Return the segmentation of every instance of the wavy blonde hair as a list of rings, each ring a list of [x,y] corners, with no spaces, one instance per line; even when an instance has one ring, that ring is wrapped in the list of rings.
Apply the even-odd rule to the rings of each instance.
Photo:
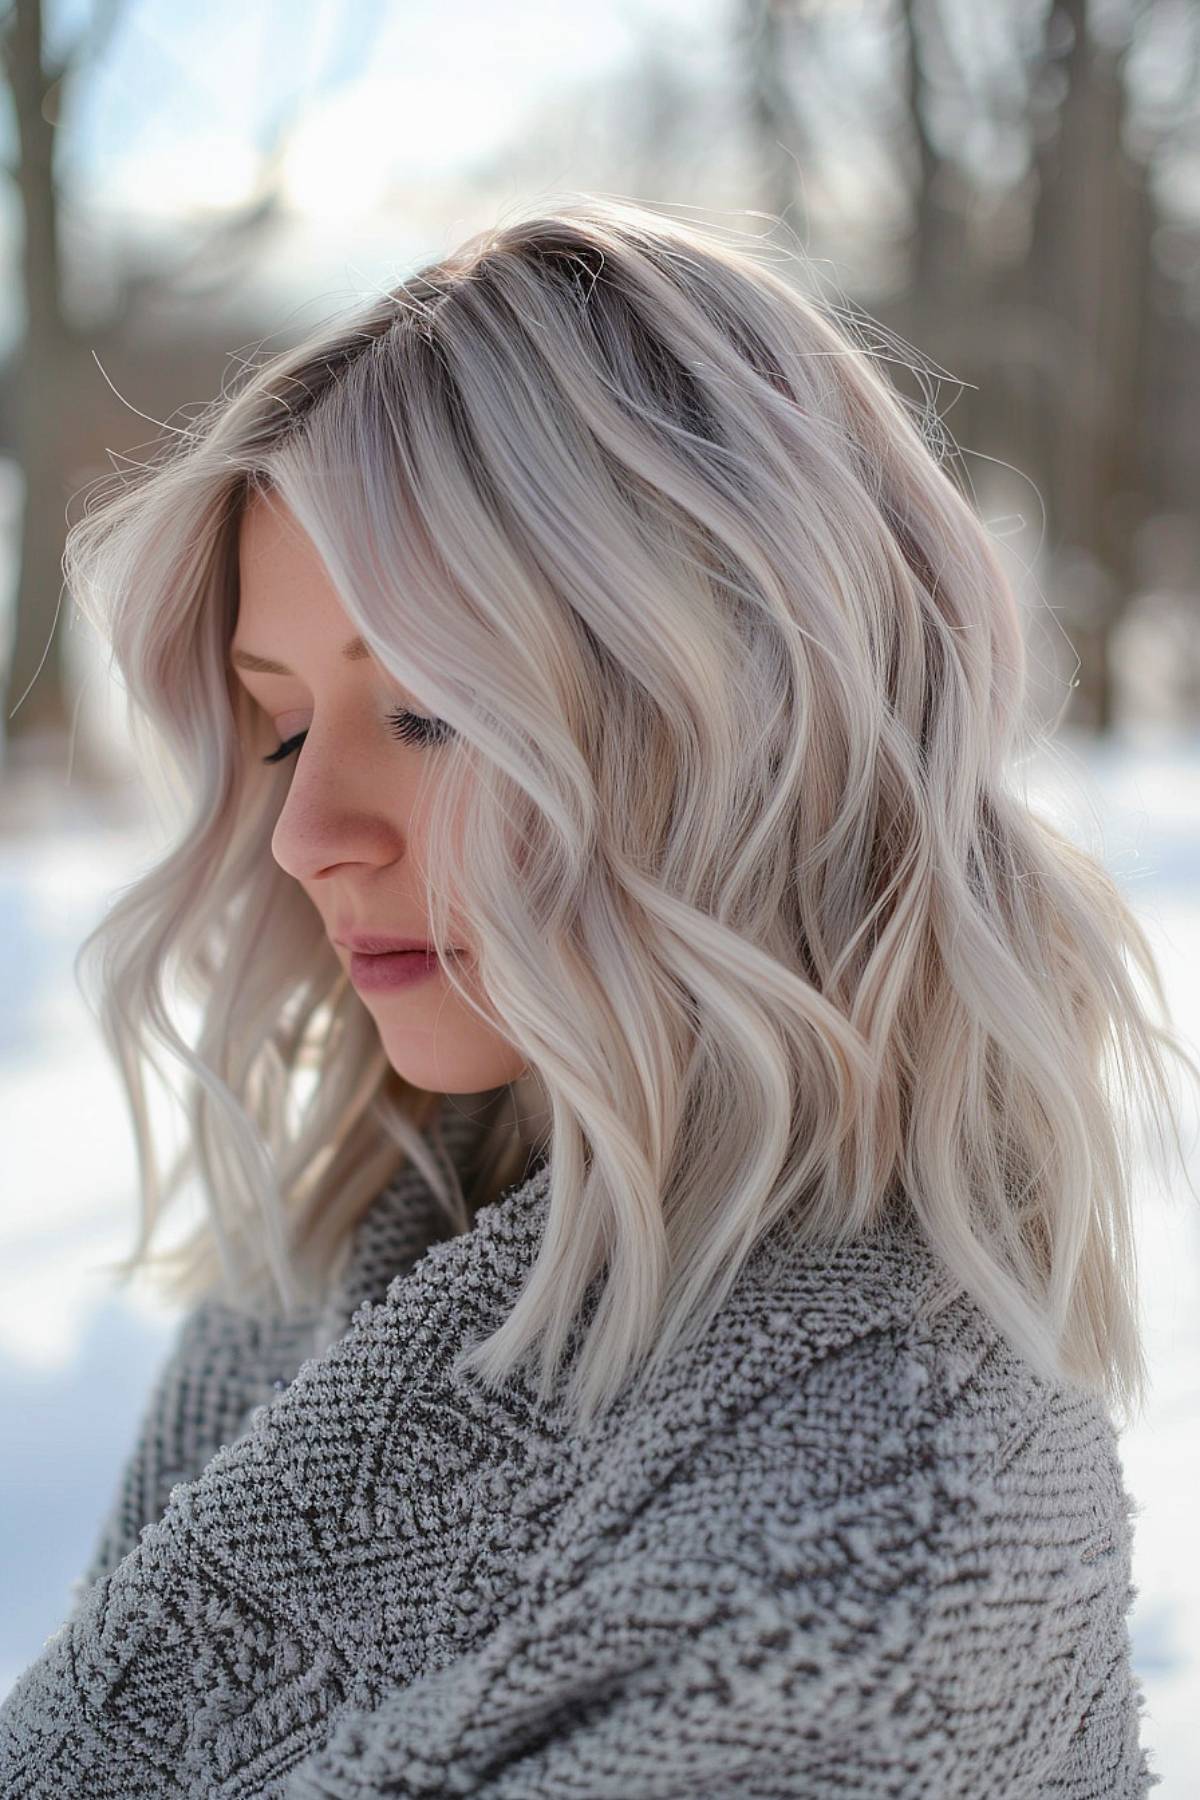
[[[762,1234],[781,1220],[797,1244],[845,1244],[902,1208],[939,1255],[951,1291],[965,1288],[1036,1369],[1130,1408],[1144,1401],[1129,1152],[1104,1059],[1172,1112],[1163,1050],[1196,1067],[1173,1032],[1148,1018],[1122,959],[1129,949],[1167,1011],[1150,943],[1109,875],[1013,792],[1009,772],[1032,739],[1019,608],[984,523],[947,474],[941,423],[892,387],[850,310],[816,300],[753,239],[621,201],[581,196],[480,232],[397,287],[260,363],[71,527],[63,563],[71,592],[111,645],[146,764],[164,766],[184,822],[168,851],[121,895],[78,953],[99,971],[100,1022],[130,1096],[142,1188],[140,1241],[123,1268],[168,1267],[171,1295],[190,1300],[223,1279],[228,1301],[291,1309],[327,1277],[360,1215],[407,1158],[423,1168],[457,1232],[520,1171],[521,1155],[500,1089],[478,1182],[468,1197],[425,1142],[440,1100],[398,1078],[308,899],[269,850],[288,775],[261,765],[263,717],[230,671],[240,517],[252,493],[279,493],[310,537],[379,662],[457,733],[422,765],[434,792],[426,924],[440,950],[452,916],[470,918],[488,1001],[550,1098],[548,1229],[526,1288],[498,1329],[459,1359],[491,1387],[536,1352],[541,1398],[551,1395],[592,1276],[610,1271],[565,1396],[581,1429],[708,1325]],[[166,1179],[159,1171],[142,1072],[163,1046],[183,1067],[189,1139]],[[148,1246],[165,1201],[198,1169],[209,1215],[183,1249],[154,1260]],[[169,975],[199,1019],[193,1046],[169,1017]]]

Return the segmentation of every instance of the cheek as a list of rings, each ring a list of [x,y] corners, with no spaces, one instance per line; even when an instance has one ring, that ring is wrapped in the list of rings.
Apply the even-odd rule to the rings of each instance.
[[[443,867],[435,863],[429,834],[422,822],[414,819],[415,840],[424,877],[439,894],[447,891],[448,884]],[[464,902],[458,895],[450,894],[450,917],[447,926],[447,941],[467,951],[474,950],[474,939]],[[452,856],[461,858],[469,796],[463,794],[449,814],[449,842]]]

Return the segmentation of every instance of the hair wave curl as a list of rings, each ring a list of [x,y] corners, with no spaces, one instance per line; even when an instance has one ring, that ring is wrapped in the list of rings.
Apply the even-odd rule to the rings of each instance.
[[[287,776],[250,755],[261,721],[227,661],[237,610],[237,528],[251,494],[277,492],[308,533],[378,659],[458,735],[427,758],[434,796],[427,931],[444,948],[452,911],[471,920],[488,1000],[549,1095],[552,1116],[548,1232],[526,1289],[498,1330],[460,1359],[491,1386],[536,1350],[548,1397],[586,1289],[606,1260],[610,1273],[566,1396],[581,1428],[708,1324],[762,1234],[783,1220],[795,1243],[847,1243],[901,1205],[963,1287],[1039,1371],[1133,1408],[1144,1401],[1127,1136],[1105,1079],[1105,1057],[1172,1109],[1162,1053],[1181,1041],[1149,1018],[1122,961],[1127,947],[1167,1010],[1150,943],[1108,873],[1019,797],[1010,774],[1031,739],[1020,612],[983,520],[946,473],[941,423],[897,394],[852,316],[809,295],[746,237],[587,195],[492,228],[245,375],[71,528],[63,561],[71,593],[111,645],[148,767],[163,766],[185,822],[159,862],[124,891],[78,952],[99,979],[101,1024],[130,1098],[140,1169],[142,1225],[125,1273],[156,1261],[177,1299],[223,1284],[233,1303],[292,1307],[325,1280],[359,1217],[406,1158],[419,1164],[460,1232],[520,1167],[502,1106],[474,1194],[446,1176],[424,1137],[439,1100],[397,1077],[306,896],[269,853]],[[183,1066],[189,1141],[171,1171],[160,1172],[142,1073],[163,1047]],[[155,1222],[189,1170],[200,1172],[209,1216],[180,1252],[150,1256]],[[199,1021],[190,1045],[170,1017],[169,976]]]

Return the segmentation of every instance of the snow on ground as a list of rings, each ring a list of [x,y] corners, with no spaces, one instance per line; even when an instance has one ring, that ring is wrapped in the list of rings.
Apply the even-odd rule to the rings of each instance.
[[[4,1452],[0,1499],[0,1696],[66,1616],[70,1585],[88,1558],[177,1316],[139,1286],[116,1292],[98,1265],[128,1252],[134,1237],[136,1178],[131,1130],[117,1079],[72,974],[72,956],[108,901],[153,855],[154,831],[134,804],[130,818],[106,823],[86,796],[59,783],[32,796],[0,793],[0,953],[5,1004],[0,1015],[0,1056],[6,1203],[0,1213],[0,1422]],[[1200,1762],[1193,1717],[1200,1688],[1200,1559],[1195,1552],[1194,1497],[1200,1490],[1200,1174],[1193,1093],[1180,1079],[1183,1138],[1194,1195],[1179,1173],[1165,1193],[1149,1164],[1138,1190],[1142,1305],[1154,1391],[1145,1416],[1120,1439],[1127,1484],[1141,1509],[1135,1522],[1133,1662],[1148,1697],[1142,1732],[1162,1781],[1155,1800],[1178,1800],[1197,1791]],[[1200,1054],[1200,742],[1154,750],[1093,744],[1064,732],[1061,759],[1030,774],[1030,797],[1114,872],[1147,931],[1161,966],[1172,1013],[1193,1054]]]

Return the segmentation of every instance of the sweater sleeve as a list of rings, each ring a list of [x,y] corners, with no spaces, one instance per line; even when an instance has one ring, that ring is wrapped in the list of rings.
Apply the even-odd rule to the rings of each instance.
[[[1050,1786],[1139,1800],[1156,1781],[1139,1750],[1124,1614],[1130,1596],[1128,1518],[1115,1477],[1098,1482],[1073,1401],[1043,1420],[1009,1419],[1002,1455],[964,1413],[975,1385],[902,1415],[906,1428],[863,1436],[845,1411],[852,1377],[894,1391],[903,1368],[875,1342],[841,1350],[721,1428],[699,1433],[662,1483],[641,1483],[643,1457],[663,1450],[655,1417],[556,1512],[552,1462],[506,1461],[484,1493],[469,1485],[481,1452],[511,1421],[498,1412],[473,1436],[462,1392],[422,1380],[423,1359],[466,1304],[456,1284],[420,1283],[371,1311],[185,1486],[0,1704],[0,1791],[7,1800],[415,1800],[560,1800],[779,1799],[820,1794],[830,1800],[1037,1800]]]
[[[308,1322],[266,1321],[235,1311],[214,1297],[197,1302],[182,1318],[143,1405],[139,1423],[83,1572],[71,1586],[70,1615],[74,1617],[91,1585],[112,1572],[136,1544],[143,1529],[163,1516],[174,1485],[195,1480],[223,1443],[232,1442],[247,1425],[249,1413],[293,1377],[304,1350]]]
[[[839,1505],[805,1516],[747,1498],[748,1524],[734,1548],[686,1550],[660,1519],[656,1548],[620,1545],[565,1590],[531,1592],[480,1647],[386,1697],[374,1710],[343,1712],[324,1745],[290,1773],[283,1800],[428,1800],[453,1794],[481,1800],[692,1800],[776,1800],[820,1794],[830,1800],[1034,1799],[1061,1783],[1119,1800],[1138,1800],[1160,1781],[1139,1742],[1140,1685],[1131,1675],[1124,1611],[1136,1591],[1128,1582],[1129,1498],[1082,1543],[1028,1514],[1029,1475],[1016,1461],[993,1476],[932,1462],[922,1443],[902,1479],[850,1491]]]
[[[72,1611],[76,1610],[89,1586],[112,1571],[135,1544],[143,1527],[163,1514],[171,1488],[178,1482],[193,1479],[223,1440],[232,1436],[243,1409],[240,1386],[229,1389],[230,1357],[220,1355],[220,1345],[236,1352],[229,1333],[214,1333],[216,1314],[212,1305],[201,1303],[183,1317],[145,1397],[134,1438],[127,1451],[85,1567],[72,1589]]]

